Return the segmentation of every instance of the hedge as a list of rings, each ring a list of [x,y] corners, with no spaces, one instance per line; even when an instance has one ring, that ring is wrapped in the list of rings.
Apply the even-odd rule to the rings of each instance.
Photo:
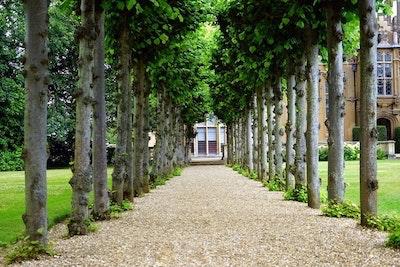
[[[387,129],[385,126],[379,125],[377,126],[378,134],[378,141],[386,141],[388,140],[388,136]],[[353,141],[360,141],[361,130],[360,127],[354,127],[352,131],[352,137]]]
[[[398,128],[395,128],[395,134],[394,138],[395,144],[395,151],[396,153],[400,153],[400,127],[396,127]]]

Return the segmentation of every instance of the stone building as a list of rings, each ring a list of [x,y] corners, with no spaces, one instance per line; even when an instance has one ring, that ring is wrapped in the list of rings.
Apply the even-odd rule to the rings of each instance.
[[[194,127],[194,131],[197,133],[195,137],[192,142],[192,153],[193,157],[222,157],[223,149],[223,145],[225,144],[226,136],[226,126],[215,117],[211,116],[204,121],[205,122],[197,123]]]
[[[399,43],[400,29],[400,18],[396,15],[400,13],[400,3],[394,1],[393,16],[378,15],[379,29],[379,41],[377,55],[378,62],[377,69],[378,84],[377,88],[378,102],[377,124],[387,127],[388,139],[393,141],[395,128],[400,126],[400,47]],[[359,126],[360,118],[359,119],[360,107],[360,76],[358,64],[358,60],[356,59],[351,62],[344,63],[345,125],[345,141],[352,141],[352,131],[354,127]],[[327,129],[325,123],[328,107],[328,99],[327,76],[326,69],[322,65],[320,79],[320,141],[326,142],[328,135]]]

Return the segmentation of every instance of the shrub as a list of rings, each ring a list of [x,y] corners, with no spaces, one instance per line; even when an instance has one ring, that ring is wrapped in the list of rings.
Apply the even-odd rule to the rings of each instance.
[[[234,171],[240,171],[241,167],[239,164],[234,164],[232,168]]]
[[[181,167],[177,167],[173,170],[172,175],[175,176],[181,176],[182,174],[183,169]]]
[[[387,128],[384,126],[379,125],[377,126],[378,134],[378,141],[387,141],[388,139],[388,135]]]
[[[344,160],[348,161],[357,160],[359,159],[360,154],[360,150],[358,145],[354,145],[346,144],[344,147]],[[328,161],[328,154],[329,150],[328,146],[320,146],[319,149],[319,160],[322,161]]]
[[[356,205],[348,201],[345,202],[341,203],[339,203],[329,202],[328,205],[324,206],[322,209],[323,214],[326,216],[330,217],[343,218],[341,217],[359,219],[360,217],[360,208]]]
[[[112,218],[118,218],[120,214],[121,213],[125,211],[133,210],[133,203],[132,203],[129,201],[124,200],[121,205],[120,205],[116,203],[111,203],[109,210],[111,219]]]
[[[352,130],[352,137],[353,141],[360,141],[361,130],[360,127],[354,127]]]
[[[328,161],[328,152],[329,150],[327,146],[321,146],[319,149],[319,161]]]
[[[360,155],[360,151],[357,145],[352,145],[346,144],[344,147],[344,160],[349,161],[358,160]]]
[[[360,156],[360,151],[359,144],[353,145],[349,144],[345,144],[344,149],[344,160],[346,161],[350,161],[359,160]],[[319,161],[328,161],[328,152],[329,150],[327,146],[320,146],[319,149]],[[377,150],[377,159],[380,160],[386,159],[388,158],[388,154],[382,148],[378,147]]]
[[[167,180],[164,176],[158,176],[151,182],[150,186],[153,190],[154,189],[159,186],[165,185]]]
[[[284,194],[284,199],[287,200],[296,201],[300,202],[307,203],[308,201],[307,189],[304,187],[300,187],[302,188],[298,188],[286,191]]]
[[[115,147],[113,146],[108,145],[107,148],[107,164],[111,165],[111,164],[115,163],[112,161],[114,160],[115,152]]]
[[[23,170],[24,164],[22,157],[22,148],[20,148],[14,151],[0,151],[0,171],[19,171]]]
[[[50,246],[41,244],[37,241],[30,241],[27,236],[26,238],[16,244],[8,253],[5,258],[7,264],[18,263],[23,261],[35,259],[35,260],[39,259],[39,256],[44,255],[48,255],[52,256],[56,254]]]
[[[381,231],[396,232],[400,231],[400,218],[399,216],[391,215],[384,215],[380,216],[375,216],[368,218],[367,222],[369,227],[377,229]]]
[[[388,140],[388,136],[387,129],[385,126],[379,125],[377,126],[378,136],[378,141],[386,141]],[[360,127],[354,127],[352,131],[352,137],[353,141],[360,141],[361,131]]]
[[[65,139],[60,139],[56,136],[50,135],[47,140],[48,144],[49,157],[47,161],[48,168],[59,168],[68,167],[70,163],[73,158],[74,148],[74,133],[70,132]]]
[[[385,244],[386,244],[386,246],[398,249],[400,249],[400,231],[397,231],[390,234],[389,235],[387,240]]]
[[[258,176],[256,171],[252,171],[252,173],[251,171],[248,177],[253,180],[258,180]]]
[[[183,170],[181,167],[177,167],[168,173],[163,175],[153,176],[153,179],[151,179],[150,184],[150,188],[154,189],[159,186],[164,185],[167,183],[165,182],[176,176],[180,176]]]
[[[396,153],[400,153],[400,127],[396,127],[395,130],[395,134],[394,138],[395,142],[395,151]]]
[[[276,177],[264,183],[264,186],[268,188],[269,191],[284,191],[285,187],[285,184],[283,180],[278,178],[279,177]]]
[[[377,159],[380,160],[388,159],[388,155],[387,152],[382,149],[383,148],[378,147],[377,150]]]

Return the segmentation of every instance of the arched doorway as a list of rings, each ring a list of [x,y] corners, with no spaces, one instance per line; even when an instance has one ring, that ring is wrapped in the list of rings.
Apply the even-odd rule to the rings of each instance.
[[[388,141],[389,140],[393,140],[392,134],[392,130],[391,121],[389,119],[383,118],[379,118],[377,121],[377,125],[380,126],[385,126],[387,130]]]

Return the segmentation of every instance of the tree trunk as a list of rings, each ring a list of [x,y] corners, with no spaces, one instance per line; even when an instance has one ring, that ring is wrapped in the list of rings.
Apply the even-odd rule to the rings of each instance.
[[[319,116],[315,115],[319,113],[319,62],[318,55],[319,51],[318,44],[318,36],[316,31],[309,29],[308,32],[308,49],[307,54],[308,70],[307,77],[308,81],[307,100],[307,132],[306,136],[307,154],[307,180],[308,202],[308,206],[315,209],[319,209],[320,205],[320,182],[318,169],[319,157],[318,147],[319,133]]]
[[[297,109],[296,118],[296,133],[295,156],[295,188],[298,189],[304,188],[306,185],[306,139],[305,139],[307,123],[306,116],[307,112],[306,97],[306,59],[304,55],[299,61],[296,71],[296,111]]]
[[[135,192],[134,191],[134,177],[133,154],[134,154],[133,147],[133,127],[132,104],[132,98],[131,98],[127,106],[127,110],[129,110],[129,114],[125,115],[127,116],[126,135],[126,148],[125,161],[126,167],[123,186],[124,190],[123,195],[123,199],[132,202],[134,201]],[[129,97],[131,97],[132,97],[132,88],[129,93]]]
[[[241,147],[242,155],[241,153],[242,159],[242,165],[244,166],[248,166],[248,164],[247,159],[248,159],[247,155],[248,153],[246,137],[247,139],[247,118],[246,112],[243,113],[246,115],[241,118],[241,139],[242,137]]]
[[[272,87],[268,85],[267,90],[267,95],[266,99],[267,109],[267,119],[268,141],[268,179],[270,180],[274,178],[275,177],[274,158],[274,143],[273,132],[274,124],[273,119],[274,121],[273,112],[273,94]]]
[[[326,123],[329,135],[328,140],[329,151],[328,156],[328,200],[338,203],[344,202],[344,125],[345,105],[344,94],[343,71],[343,49],[342,42],[343,34],[341,20],[341,8],[340,4],[330,2],[327,7],[327,41],[329,58],[328,85],[329,90],[328,103],[329,109],[327,123]]]
[[[150,121],[149,122],[150,113],[149,99],[150,91],[150,85],[151,87],[150,81],[146,73],[146,84],[144,98],[144,121],[143,142],[143,146],[144,151],[143,158],[143,168],[144,172],[143,177],[143,189],[144,193],[149,193],[150,191],[150,181],[149,172],[150,158],[149,143]]]
[[[95,218],[100,219],[105,219],[108,217],[109,201],[107,185],[107,158],[106,135],[106,114],[105,91],[104,48],[104,12],[100,5],[102,1],[96,1],[95,19],[96,25],[96,29],[98,33],[95,46],[94,63],[94,76],[93,80],[94,86],[94,95],[95,103],[93,107],[93,164],[94,198],[94,210]]]
[[[23,1],[26,21],[26,32],[25,41],[26,45],[25,58],[25,80],[26,96],[24,128],[24,150],[25,172],[25,202],[26,210],[23,218],[26,228],[26,233],[31,241],[38,241],[42,244],[47,244],[48,240],[47,223],[47,178],[46,174],[47,152],[46,148],[47,136],[47,123],[48,75],[48,0],[38,0],[36,1]]]
[[[254,170],[253,159],[253,142],[252,123],[252,119],[253,121],[251,109],[249,109],[247,113],[247,161],[248,167],[251,172]]]
[[[161,174],[162,164],[162,160],[163,138],[163,130],[164,128],[163,123],[165,123],[164,116],[165,115],[164,110],[164,104],[162,90],[163,86],[161,83],[160,87],[161,89],[157,91],[157,99],[158,103],[157,108],[157,122],[156,139],[156,143],[154,151],[153,161],[154,163],[153,172],[151,176],[151,181],[154,181],[155,178]]]
[[[258,123],[257,104],[257,99],[256,94],[254,97],[252,113],[253,113],[252,131],[253,131],[253,162],[254,169],[256,172],[258,174],[260,170],[260,163],[258,155],[258,129],[257,125]]]
[[[232,122],[229,127],[229,137],[228,135],[229,141],[229,152],[228,152],[230,160],[230,164],[234,164],[234,125]]]
[[[275,76],[276,80],[273,87],[274,95],[274,113],[275,117],[274,132],[274,141],[275,159],[274,164],[275,162],[275,177],[278,179],[283,180],[283,165],[282,146],[283,148],[282,141],[282,137],[285,131],[281,127],[281,118],[283,113],[282,98],[281,84],[281,80],[280,76]]]
[[[122,29],[119,38],[119,63],[118,86],[118,103],[117,126],[117,142],[115,151],[114,166],[112,177],[112,201],[121,205],[124,197],[124,183],[128,170],[129,172],[128,159],[128,145],[131,141],[131,134],[129,134],[130,128],[132,100],[130,70],[131,66],[130,62],[131,54],[129,44],[129,34],[126,21],[122,24]]]
[[[232,164],[232,158],[231,160],[232,155],[231,148],[232,148],[231,137],[231,126],[228,122],[226,126],[227,144],[227,152],[228,154],[224,156],[227,157],[227,163],[228,165]]]
[[[87,223],[89,217],[89,193],[92,189],[92,171],[90,161],[91,148],[90,144],[91,134],[91,121],[93,97],[92,87],[93,85],[93,68],[95,31],[94,25],[94,0],[81,0],[81,22],[79,38],[79,65],[78,74],[79,78],[78,85],[78,90],[76,94],[76,121],[75,150],[73,176],[70,182],[73,192],[71,218],[68,227],[70,236],[88,234]]]
[[[257,128],[258,132],[257,134],[258,140],[257,145],[258,143],[258,152],[259,162],[260,166],[258,174],[258,179],[263,182],[266,178],[266,170],[265,149],[264,142],[265,138],[264,123],[265,120],[263,92],[263,87],[259,86],[256,90],[257,102]]]
[[[377,80],[376,76],[377,54],[377,20],[375,10],[375,0],[359,0],[360,31],[361,34],[360,49],[361,93],[361,113],[361,134],[360,145],[361,149],[360,162],[360,192],[361,214],[361,224],[366,225],[369,216],[376,216],[377,212],[377,192],[378,188],[376,156],[377,140],[377,126],[376,122],[377,106]]]
[[[267,106],[266,102],[268,92],[267,92],[269,87],[268,82],[262,93],[262,115],[261,113],[262,119],[262,126],[263,136],[261,140],[262,152],[263,153],[260,158],[260,166],[263,165],[264,173],[264,180],[266,180],[268,176],[268,170],[267,172],[268,164],[268,136],[267,113]]]
[[[144,163],[144,159],[143,155],[145,151],[144,150],[143,138],[144,136],[144,122],[145,100],[145,91],[146,83],[145,64],[143,59],[139,57],[137,65],[135,93],[134,116],[134,153],[133,157],[134,163],[134,188],[136,196],[141,196],[144,192],[143,188],[144,184],[144,171],[143,167]]]
[[[287,107],[288,117],[286,127],[286,190],[290,190],[295,188],[295,182],[293,174],[294,162],[294,147],[295,127],[293,127],[296,119],[295,102],[295,76],[293,75],[293,71],[289,70],[288,74],[287,85]]]
[[[134,155],[133,146],[133,124],[132,103],[133,105],[132,93],[134,89],[131,87],[128,89],[127,87],[126,97],[130,97],[126,107],[127,113],[125,114],[126,118],[125,132],[126,138],[125,168],[124,180],[123,183],[123,199],[134,203],[135,190],[134,192],[134,176],[133,153]],[[129,66],[129,71],[131,71],[131,66]]]

